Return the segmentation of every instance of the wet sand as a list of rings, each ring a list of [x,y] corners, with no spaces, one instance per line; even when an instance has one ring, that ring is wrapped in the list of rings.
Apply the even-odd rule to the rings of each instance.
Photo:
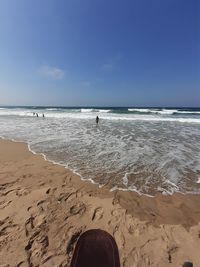
[[[200,266],[200,196],[176,194],[172,196],[164,196],[160,194],[153,198],[139,195],[133,192],[111,192],[106,188],[99,188],[89,182],[84,182],[77,176],[63,167],[44,160],[42,156],[33,154],[29,152],[26,144],[3,140],[0,139],[0,266],[16,266],[20,267],[31,266],[58,266],[62,267],[69,266],[75,243],[82,232],[88,229],[101,228],[113,235],[119,247],[121,266],[125,267],[162,266],[182,266],[184,261],[192,261],[195,266]]]

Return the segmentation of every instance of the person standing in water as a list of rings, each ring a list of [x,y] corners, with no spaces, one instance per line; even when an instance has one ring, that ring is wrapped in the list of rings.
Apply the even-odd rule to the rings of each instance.
[[[97,115],[96,120],[96,124],[100,123],[99,122],[99,117]]]

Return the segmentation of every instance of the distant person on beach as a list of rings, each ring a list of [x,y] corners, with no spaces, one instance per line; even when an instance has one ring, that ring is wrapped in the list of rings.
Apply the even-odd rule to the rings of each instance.
[[[96,120],[96,124],[100,123],[99,122],[99,117],[97,115]]]
[[[36,113],[36,117],[38,117],[38,113]]]
[[[35,114],[35,112],[33,112],[33,117]]]
[[[42,114],[43,118],[45,117],[44,113],[43,116]]]

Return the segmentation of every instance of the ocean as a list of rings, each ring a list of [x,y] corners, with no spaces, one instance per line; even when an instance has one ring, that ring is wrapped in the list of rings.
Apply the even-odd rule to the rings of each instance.
[[[46,159],[65,166],[79,175],[81,179],[89,180],[101,186],[108,185],[111,191],[117,190],[132,191],[142,194],[153,196],[158,192],[165,194],[171,194],[175,192],[199,194],[200,190],[200,108],[165,108],[101,107],[6,107],[0,107],[0,136],[7,139],[27,142],[30,150],[35,153],[42,153]],[[100,119],[98,126],[95,121],[97,115]],[[38,113],[38,118],[34,114]]]

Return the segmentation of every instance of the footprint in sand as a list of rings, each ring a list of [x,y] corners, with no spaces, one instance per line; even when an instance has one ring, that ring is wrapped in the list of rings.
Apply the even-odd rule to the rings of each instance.
[[[49,194],[51,192],[51,188],[49,188],[46,190],[46,194]]]
[[[24,188],[22,189],[17,190],[16,195],[19,196],[24,196],[30,193],[30,190],[28,190]]]
[[[12,203],[11,199],[10,201],[6,201],[8,202],[4,201],[0,202],[0,209],[3,209],[10,205]]]
[[[116,209],[111,210],[111,214],[114,218],[116,222],[117,221],[120,220],[122,217],[122,209],[118,208]]]
[[[67,197],[66,196],[65,201],[69,202],[72,201],[77,198],[76,193],[77,192],[73,192],[69,193]]]
[[[21,261],[15,266],[18,267],[27,267],[27,263],[25,261]]]
[[[72,252],[74,248],[75,244],[82,232],[82,229],[78,229],[80,230],[75,231],[72,235],[70,239],[67,244],[67,247],[66,251],[69,256]]]
[[[46,218],[45,214],[40,214],[36,216],[34,221],[35,227],[40,227],[40,226],[45,224],[46,223],[46,219],[44,218]]]
[[[179,247],[177,246],[172,246],[172,247],[168,249],[167,253],[168,255],[168,259],[169,263],[172,263],[172,258],[174,253],[176,253]]]
[[[70,215],[73,215],[71,216],[76,215],[78,214],[81,215],[86,211],[86,206],[82,203],[78,203],[77,205],[73,205],[70,209]]]
[[[0,237],[3,236],[5,236],[9,234],[10,231],[11,233],[12,228],[16,226],[14,225],[8,225],[4,227],[0,230]]]
[[[19,227],[18,226],[18,225],[13,223],[12,219],[11,219],[8,217],[7,216],[4,220],[0,220],[0,236],[6,235],[7,234],[11,232],[13,228]]]
[[[115,229],[113,233],[113,235],[120,250],[121,249],[124,247],[125,243],[125,239],[123,233],[117,228],[119,227],[115,227]]]
[[[40,212],[43,212],[47,210],[48,202],[45,200],[47,199],[43,200],[42,200],[37,203],[37,206]]]
[[[33,229],[33,233],[30,237],[26,246],[25,247],[25,251],[27,255],[27,260],[28,266],[39,266],[39,263],[41,259],[46,252],[49,245],[49,239],[47,233],[46,234],[47,229],[46,225],[43,225],[43,227],[38,227]]]
[[[9,221],[9,217],[7,217],[3,220],[0,220],[0,227],[5,224]]]
[[[135,230],[135,227],[132,216],[130,215],[126,215],[125,222],[126,227],[129,233],[129,234],[133,234]]]
[[[42,262],[42,267],[46,267],[61,266],[69,266],[69,262],[66,260],[66,256],[64,255],[57,255],[56,253],[52,254],[52,252],[50,255],[45,258]]]
[[[34,217],[33,218],[32,216],[28,218],[25,223],[25,231],[27,237],[30,233],[31,233],[34,228],[34,223],[33,225]]]
[[[65,201],[69,198],[70,194],[71,193],[65,193],[64,192],[60,193],[60,194],[57,198],[57,200],[59,203],[63,201]]]
[[[14,188],[16,189],[11,189],[2,193],[1,192],[1,196],[7,196],[8,194],[17,192],[18,189]]]
[[[128,255],[124,260],[123,265],[125,267],[131,267],[129,266],[134,267],[138,267],[138,266],[137,262],[138,264],[139,255],[136,249],[134,248]]]
[[[96,210],[93,211],[92,217],[92,221],[96,221],[101,219],[103,216],[104,212],[102,207],[98,207],[94,209]]]

